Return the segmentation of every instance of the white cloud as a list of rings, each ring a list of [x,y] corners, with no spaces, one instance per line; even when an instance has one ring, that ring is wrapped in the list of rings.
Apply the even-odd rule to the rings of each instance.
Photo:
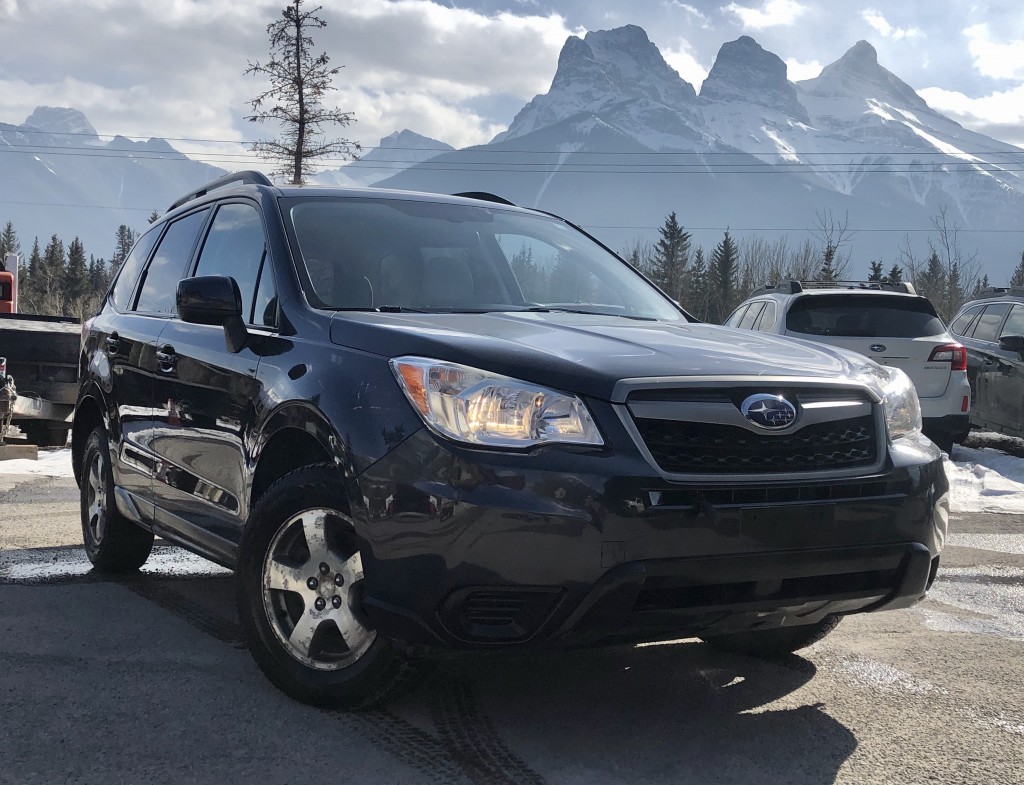
[[[968,39],[968,49],[974,60],[974,67],[984,76],[1003,79],[1024,79],[1024,40],[1018,39],[1005,44],[993,40],[988,25],[982,23],[965,28],[963,33]]]
[[[968,96],[961,92],[935,87],[925,88],[917,91],[933,108],[951,117],[970,129],[1016,145],[1024,145],[1024,84],[1010,89],[975,98]]]
[[[709,68],[701,64],[694,55],[692,47],[686,40],[680,39],[678,48],[674,49],[670,47],[662,50],[662,54],[666,62],[679,73],[681,77],[692,85],[699,91],[701,85],[709,73]]]
[[[711,26],[711,21],[709,17],[693,5],[675,0],[668,0],[667,4],[669,8],[673,8],[681,10],[691,19],[697,23],[704,29],[709,29]]]
[[[801,62],[793,58],[786,59],[788,79],[792,82],[815,78],[820,75],[823,66],[819,61],[815,60],[807,62]]]
[[[247,61],[267,58],[266,24],[278,17],[282,0],[166,0],[161,4],[127,0],[49,0],[37,3],[0,0],[0,18],[4,18],[4,46],[0,48],[0,122],[20,123],[39,104],[81,108],[100,133],[235,140],[272,135],[273,129],[253,126],[239,119],[248,111],[247,101],[262,89],[259,79],[243,76]],[[406,127],[459,146],[487,141],[501,128],[493,118],[485,118],[479,105],[515,107],[548,88],[565,38],[584,31],[570,28],[560,14],[524,8],[516,13],[486,13],[425,0],[348,0],[325,4],[320,14],[328,25],[313,34],[316,49],[329,52],[333,64],[343,66],[326,101],[355,113],[357,122],[337,133],[373,146],[380,137]]]
[[[921,37],[925,34],[917,27],[903,28],[894,27],[888,21],[881,12],[873,8],[866,8],[861,13],[862,18],[881,36],[895,40],[900,40]]]
[[[740,5],[734,2],[722,7],[723,11],[735,15],[745,27],[758,30],[776,26],[785,26],[793,24],[808,8],[794,0],[767,0],[759,7],[752,8]]]

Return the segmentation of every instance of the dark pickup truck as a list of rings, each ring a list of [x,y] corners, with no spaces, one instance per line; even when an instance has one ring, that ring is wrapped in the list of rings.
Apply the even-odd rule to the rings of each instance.
[[[719,648],[775,656],[816,642],[848,614],[907,607],[924,597],[938,568],[948,517],[948,488],[939,450],[922,435],[918,398],[906,374],[837,348],[697,323],[634,269],[580,229],[557,217],[494,200],[378,190],[278,188],[254,172],[225,178],[181,199],[144,234],[122,267],[100,313],[85,324],[72,443],[86,549],[97,570],[128,571],[147,560],[154,533],[235,570],[239,617],[258,667],[279,687],[299,700],[350,708],[370,705],[394,693],[422,659],[455,649],[563,648],[698,637]]]
[[[11,381],[0,377],[0,385],[15,393],[12,422],[22,431],[29,442],[46,447],[66,445],[78,389],[78,361],[80,345],[81,325],[75,318],[0,313],[0,356],[6,360],[6,375]]]

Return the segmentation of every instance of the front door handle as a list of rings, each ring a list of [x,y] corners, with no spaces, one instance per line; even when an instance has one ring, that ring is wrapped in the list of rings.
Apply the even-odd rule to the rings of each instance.
[[[156,357],[159,370],[163,373],[175,373],[178,358],[172,346],[166,346],[156,352]]]

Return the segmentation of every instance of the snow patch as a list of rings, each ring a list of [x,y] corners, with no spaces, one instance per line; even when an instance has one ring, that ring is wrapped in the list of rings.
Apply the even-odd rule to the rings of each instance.
[[[947,476],[950,482],[950,512],[982,512],[1024,514],[1024,460],[990,448],[972,448],[956,445],[953,452],[954,461],[946,458],[944,462]]]
[[[926,680],[917,678],[910,674],[887,664],[864,657],[851,657],[840,660],[840,670],[850,676],[858,684],[865,685],[885,693],[922,695],[927,694],[946,694],[947,690],[936,686]]]
[[[38,460],[19,459],[0,461],[0,474],[9,475],[27,475],[51,477],[73,477],[71,452],[70,448],[55,450],[39,450]]]

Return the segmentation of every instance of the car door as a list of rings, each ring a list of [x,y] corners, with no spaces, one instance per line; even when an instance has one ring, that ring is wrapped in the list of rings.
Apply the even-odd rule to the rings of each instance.
[[[108,425],[112,472],[116,486],[132,495],[134,503],[147,519],[152,515],[151,481],[154,464],[140,440],[144,437],[146,420],[154,404],[153,377],[156,367],[155,355],[157,338],[165,323],[163,318],[137,312],[135,308],[136,296],[147,263],[164,227],[159,224],[140,238],[122,265],[102,311],[90,322],[84,351],[89,363],[82,373],[95,381],[104,394]]]
[[[250,334],[249,344],[235,354],[226,349],[224,327],[187,323],[176,317],[170,320],[159,341],[160,426],[153,444],[160,463],[154,488],[159,526],[173,536],[188,540],[222,561],[231,562],[247,512],[246,464],[249,452],[246,437],[251,431],[259,396],[257,381],[259,335],[272,329],[276,318],[273,272],[267,255],[263,220],[254,202],[234,201],[218,205],[200,249],[194,275],[228,275],[237,281]]]
[[[1004,345],[1004,339],[1018,339],[1024,336],[1024,305],[1012,305],[1008,315],[999,332],[999,342],[993,351],[999,354],[1000,373],[992,377],[991,384],[998,388],[994,398],[994,405],[999,407],[1002,414],[1005,432],[1020,436],[1024,434],[1024,352]]]
[[[1004,399],[1007,394],[1004,381],[1011,371],[1010,361],[1016,355],[1000,349],[998,344],[1001,328],[1010,310],[1010,303],[989,303],[975,320],[969,335],[964,336],[969,355],[969,366],[972,358],[976,367],[973,378],[976,394],[973,405],[978,409],[973,418],[982,425],[988,427],[1005,428],[1011,423],[1008,414],[1004,409],[1005,405]]]

